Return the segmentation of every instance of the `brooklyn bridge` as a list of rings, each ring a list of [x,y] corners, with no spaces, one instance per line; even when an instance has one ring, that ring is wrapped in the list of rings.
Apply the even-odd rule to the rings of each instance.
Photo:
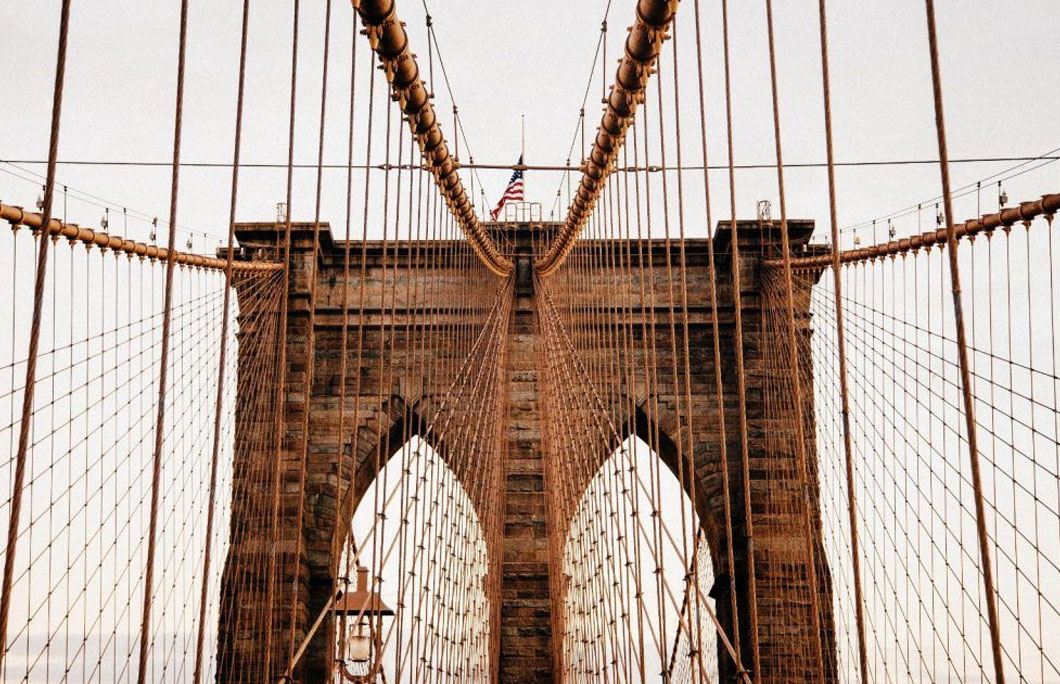
[[[495,78],[485,29],[478,40],[447,40],[438,25],[494,20],[408,0],[234,2],[223,8],[188,0],[122,8],[98,24],[94,4],[54,0],[10,13],[4,70],[6,108],[37,124],[4,123],[0,149],[0,524],[5,533],[0,621],[0,679],[6,682],[803,682],[1060,682],[1060,258],[1053,218],[1060,206],[1056,152],[972,160],[951,154],[947,131],[1031,143],[966,102],[988,98],[1018,121],[1056,121],[1055,65],[1027,63],[1012,89],[966,77],[971,45],[1004,53],[1013,37],[991,29],[990,46],[952,26],[961,11],[985,31],[999,12],[909,0],[900,40],[879,45],[879,62],[855,63],[866,9],[819,1],[649,0],[600,2],[576,99],[565,106],[573,130],[545,131],[568,156],[542,160],[513,133],[518,162],[477,163],[470,148],[497,130],[456,105],[461,79]],[[875,89],[871,69],[894,58],[901,66],[889,116],[849,95]],[[922,159],[860,165],[847,148],[917,139]],[[546,66],[539,83],[490,83],[498,98],[548,99]],[[567,42],[565,18],[526,5],[522,19]],[[127,86],[96,67],[159,67],[166,76]],[[77,158],[95,136],[107,136],[111,160]],[[1058,10],[1039,2],[1040,34],[1055,40]],[[907,208],[864,219],[870,195]],[[109,25],[141,46],[134,58],[99,28]],[[249,157],[271,143],[287,156],[269,165]],[[742,156],[752,138],[769,152],[768,163]],[[498,19],[497,33],[531,31]],[[111,103],[86,113],[92,92]],[[131,121],[163,122],[149,136]],[[910,134],[900,108],[919,116]]]

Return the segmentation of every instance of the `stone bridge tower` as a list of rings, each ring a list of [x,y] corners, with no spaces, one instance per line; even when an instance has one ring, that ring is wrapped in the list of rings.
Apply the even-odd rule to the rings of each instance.
[[[515,253],[516,268],[505,367],[499,371],[508,384],[507,448],[495,457],[504,460],[504,496],[500,558],[491,559],[491,573],[499,573],[500,606],[494,606],[495,678],[504,684],[559,681],[555,626],[561,624],[562,599],[550,584],[550,567],[561,562],[550,551],[541,432],[547,418],[539,405],[532,254],[556,227],[551,224],[497,224]],[[348,482],[351,475],[332,472],[333,454],[344,436],[337,434],[336,409],[343,303],[339,289],[343,264],[342,244],[334,241],[327,224],[320,225],[314,349],[306,348],[309,315],[308,276],[313,243],[313,224],[293,226],[287,325],[287,387],[281,483],[296,483],[299,465],[295,447],[301,434],[300,416],[308,401],[310,431],[302,528],[296,529],[295,499],[284,486],[277,546],[283,571],[273,606],[298,605],[296,633],[305,634],[327,597],[337,561],[328,541],[338,510],[331,492],[336,476]],[[786,592],[807,588],[802,517],[794,500],[799,497],[792,452],[767,437],[791,428],[791,406],[771,405],[764,390],[771,377],[792,360],[769,358],[779,350],[765,333],[769,299],[762,285],[762,257],[778,252],[778,229],[742,221],[735,232],[740,241],[750,466],[763,682],[815,680],[810,606],[792,602]],[[249,504],[233,509],[233,534],[224,577],[250,577],[239,585],[223,581],[218,681],[239,681],[262,659],[263,635],[231,628],[272,607],[263,603],[261,559],[270,545],[268,521],[260,514],[264,493],[248,474],[274,461],[273,449],[259,449],[244,463],[235,463],[232,488]],[[691,346],[693,453],[700,519],[717,573],[727,567],[719,457],[720,442],[712,372],[712,314],[705,295],[709,272],[705,239],[685,241],[690,300],[688,311]],[[402,436],[415,432],[426,397],[401,395],[403,388],[381,390],[376,357],[369,360],[373,368],[357,367],[352,351],[348,356],[347,377],[361,376],[362,413],[358,454],[346,453],[358,496],[371,484],[374,454],[401,446]],[[724,400],[728,426],[738,426],[731,257],[733,230],[721,223],[716,232]],[[739,432],[730,427],[728,435],[735,559],[743,652],[749,654],[747,555]],[[675,444],[682,431],[670,410],[678,400],[664,383],[655,403],[639,395],[636,421],[622,420],[643,435],[658,427],[660,457],[673,471],[677,468]],[[461,272],[441,268],[430,273],[441,305],[465,297],[469,288],[495,291],[498,280],[462,281]],[[822,561],[817,568],[826,669],[836,673],[830,573]],[[363,257],[368,289],[380,287],[383,244],[357,242],[351,273],[359,273]],[[331,650],[320,635],[311,644],[294,677],[300,682],[320,682]],[[236,231],[243,249],[275,246],[280,225],[241,224]],[[801,340],[809,340],[808,281],[802,281],[797,316]],[[401,279],[416,251],[401,247],[388,257],[391,276]],[[379,339],[391,321],[377,311],[365,317],[365,339]],[[789,223],[794,248],[803,251],[814,226],[808,220]],[[642,242],[644,259],[677,259],[662,241]],[[718,582],[717,610],[723,623],[729,621],[727,582]],[[252,440],[261,429],[238,415],[236,439]],[[306,358],[310,351],[316,355],[312,396],[306,396]],[[812,480],[813,518],[820,524],[816,476]],[[287,645],[274,643],[274,659],[285,662]],[[723,682],[732,671],[726,656],[719,655]],[[396,368],[411,361],[396,355],[382,362]],[[633,315],[637,318],[666,303],[658,300]],[[442,338],[433,353],[446,354],[452,346]],[[457,328],[435,321],[439,335]],[[400,301],[389,316],[404,317]],[[804,415],[813,416],[810,390]],[[811,447],[811,473],[816,473],[816,455]],[[671,364],[664,351],[656,363]],[[377,395],[387,400],[369,407]]]

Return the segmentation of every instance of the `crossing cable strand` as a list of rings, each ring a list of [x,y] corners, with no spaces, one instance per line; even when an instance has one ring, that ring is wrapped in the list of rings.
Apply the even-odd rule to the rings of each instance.
[[[558,353],[554,356],[565,356],[570,359],[569,365],[561,367],[566,371],[573,374],[565,377],[565,381],[561,386],[565,388],[580,387],[586,391],[583,400],[597,408],[591,414],[594,419],[586,428],[598,433],[598,438],[605,443],[617,440],[620,436],[589,376],[587,368],[576,351],[569,332],[560,324],[557,306],[547,289],[543,289],[542,309],[547,314],[546,319],[554,328],[554,332],[546,333],[556,338],[556,344],[561,344],[562,354]],[[704,602],[703,606],[707,611],[713,622],[724,647],[731,657],[735,657],[735,651],[729,638],[722,628],[709,604]],[[672,592],[660,572],[660,581],[668,598],[673,601]],[[656,564],[660,563],[660,549],[656,548],[652,551],[656,558]],[[750,682],[747,672],[743,672],[737,677],[745,682]],[[682,619],[678,621],[682,629],[687,630],[687,626]],[[676,545],[670,536],[671,546],[677,551]],[[576,406],[577,402],[571,401],[567,405]]]
[[[684,439],[681,434],[683,394],[681,390],[677,365],[677,326],[674,305],[675,298],[670,221],[670,209],[669,186],[667,178],[664,174],[661,180],[663,219],[663,243],[666,254],[666,264],[665,269],[667,312],[671,381],[674,388],[674,412],[677,423],[676,445],[679,483],[682,491],[691,491],[686,488]],[[662,92],[663,78],[656,78],[659,149],[660,161],[664,164],[666,158],[664,102]],[[681,529],[680,533],[681,545],[680,555],[684,563],[688,557],[688,524],[684,501],[681,501],[680,512]],[[691,584],[692,577],[686,567],[683,577],[685,595],[692,593],[693,588]],[[671,28],[671,40],[676,30],[676,23]],[[680,639],[681,629],[675,635],[675,642]],[[694,501],[695,496],[693,487],[690,495]],[[658,488],[661,478],[657,477],[656,482]],[[676,77],[676,62],[673,70]],[[691,439],[687,447],[691,449]],[[660,491],[657,498],[662,499]],[[680,134],[678,129],[677,134],[678,140]],[[657,71],[663,68],[659,65]]]
[[[605,316],[609,323],[608,346],[616,351],[616,358],[609,371],[614,381],[611,385],[613,398],[609,400],[619,409],[627,412],[626,428],[631,436],[636,434],[635,412],[636,408],[631,387],[631,362],[626,324],[622,322],[621,316]],[[628,239],[628,221],[623,221],[622,185],[617,183],[608,188],[608,202],[606,206],[608,221],[608,272],[614,273],[615,283],[618,292],[622,292],[622,286],[628,283],[629,264],[624,258],[628,245],[628,240],[622,240],[622,229],[626,229]],[[624,626],[627,636],[624,667],[629,679],[638,676],[643,680],[643,646],[637,643],[641,635],[634,635],[629,605],[623,605]],[[639,586],[639,579],[622,572],[622,595],[629,596],[631,583],[638,587],[636,593],[638,616],[642,608]],[[618,529],[612,533],[620,541],[631,538],[628,516],[621,516]],[[611,487],[627,487],[625,471],[616,467],[612,474]],[[621,310],[628,313],[629,303],[628,291],[621,299]],[[634,557],[638,556],[639,535],[634,532]],[[628,564],[631,554],[624,544],[621,549]],[[638,560],[633,560],[637,567],[641,567]],[[637,668],[636,676],[632,671],[635,664]],[[628,451],[624,451],[622,456],[628,456]],[[627,152],[623,149],[624,158]]]
[[[642,267],[647,262],[647,278],[642,271],[639,280],[639,302],[642,310],[647,310],[647,315],[641,316],[641,352],[643,359],[643,378],[645,397],[655,397],[657,393],[654,385],[655,375],[652,371],[657,365],[655,357],[655,341],[656,319],[654,303],[654,293],[646,290],[654,290],[654,260],[651,252],[650,235],[650,221],[642,221],[641,181],[639,173],[634,173],[634,198],[637,209],[636,216],[638,255],[638,265]],[[637,125],[635,119],[630,125],[632,132],[634,165],[639,167],[639,138]],[[654,424],[648,430],[646,434],[649,450],[658,453],[658,430]],[[652,622],[647,620],[661,660],[665,658],[663,651],[665,646],[656,634]],[[635,505],[639,507],[642,486],[636,489]],[[652,543],[657,544],[657,527],[652,525]],[[650,398],[647,402],[653,412],[657,410],[657,406]],[[644,177],[645,189],[644,197],[648,196],[647,173]],[[646,222],[648,226],[647,240],[642,230]],[[634,462],[638,461],[638,450],[634,445]],[[649,454],[649,477],[651,474],[652,460]],[[658,550],[649,548],[655,556]],[[649,617],[645,609],[645,618]]]
[[[158,389],[158,399],[152,471],[149,531],[144,582],[144,592],[138,662],[138,683],[143,684],[147,677],[147,661],[151,646],[151,616],[153,595],[160,481],[162,465],[162,451],[164,443],[165,411],[172,305],[173,276],[176,266],[175,240],[176,236],[184,89],[187,34],[188,0],[182,0],[181,6],[178,55],[172,174],[170,196],[170,211],[164,297],[164,305]]]
[[[47,175],[44,190],[42,214],[42,227],[34,287],[33,308],[29,338],[23,396],[8,526],[2,590],[0,597],[0,672],[4,672],[7,649],[7,631],[11,601],[12,584],[19,529],[27,456],[33,412],[33,401],[36,382],[36,371],[50,238],[48,234],[54,201],[54,182],[58,149],[69,27],[70,0],[63,0],[61,8],[49,144]]]
[[[585,160],[585,169],[563,225],[553,238],[545,254],[536,260],[535,267],[545,278],[555,272],[564,261],[593,210],[624,140],[627,128],[634,117],[638,105],[641,101],[652,69],[661,51],[661,44],[677,9],[677,0],[639,0],[636,13],[637,19],[631,27],[625,45],[625,55],[616,72],[615,79],[592,151]]]
[[[430,167],[439,189],[477,256],[496,276],[504,277],[512,271],[511,261],[502,255],[477,218],[473,203],[468,197],[460,180],[456,164],[445,141],[427,90],[420,76],[419,68],[409,48],[408,36],[403,25],[397,17],[395,0],[361,0],[356,6],[370,43],[385,67],[385,73],[403,113],[407,116],[410,130],[416,137],[425,161]]]
[[[420,265],[418,259],[420,247],[420,233],[423,203],[423,173],[421,169],[410,181],[409,190],[408,234],[407,256],[412,270],[412,276],[406,279],[405,298],[408,307],[418,310],[419,300]],[[415,427],[410,420],[405,419],[403,442],[401,450],[401,475],[400,479],[401,493],[400,505],[403,510],[408,504],[409,456]],[[404,332],[408,347],[413,350],[414,361],[406,367],[406,375],[403,381],[406,387],[412,387],[420,358],[416,353],[423,337],[415,338],[413,332],[415,325],[412,314],[408,313],[405,320]],[[400,550],[398,561],[398,577],[405,577],[408,570],[406,562],[406,552],[408,540],[406,518],[402,516],[397,535],[397,543]],[[394,652],[394,671],[400,671],[402,664],[402,650],[398,647]],[[398,644],[402,644],[404,618],[397,620],[397,629],[395,639]],[[412,195],[414,181],[418,186],[416,215],[414,219],[412,207]],[[405,590],[399,588],[397,610],[402,611],[404,607]],[[414,158],[415,139],[409,139],[409,158]],[[412,229],[414,220],[416,225],[416,238],[413,240]]]
[[[359,452],[360,443],[359,438],[360,430],[356,428],[360,422],[360,415],[362,384],[362,373],[358,372],[355,377],[353,395],[355,399],[352,420],[354,427],[351,443],[351,457],[355,460],[351,464],[350,479],[351,483],[346,492],[340,499],[339,511],[332,537],[332,557],[337,557],[351,532],[350,527],[355,505],[353,483],[355,475],[356,459]],[[366,276],[368,248],[367,236],[369,220],[370,182],[371,174],[365,174],[363,195],[364,211],[362,216],[361,249],[359,261],[356,358],[362,360],[365,342]],[[366,161],[370,161],[374,126],[375,78],[375,53],[369,56],[368,112],[366,126]],[[340,476],[337,486],[341,487],[342,478]],[[335,594],[339,590],[336,583]]]
[[[691,417],[687,415],[682,421],[682,402],[688,412],[691,404],[687,329],[682,325],[682,348],[685,352],[684,376],[686,388],[682,393],[678,370],[678,351],[675,301],[680,301],[687,314],[687,280],[685,271],[681,271],[682,298],[679,300],[674,288],[675,279],[672,264],[673,252],[670,222],[669,184],[664,174],[661,181],[664,236],[663,243],[666,254],[665,278],[667,282],[666,294],[669,332],[670,380],[674,389],[674,410],[677,423],[677,433],[675,442],[679,485],[687,492],[694,511],[697,498],[693,459],[689,452],[686,476],[685,449],[692,449]],[[685,597],[695,594],[697,607],[702,600],[702,593],[693,573],[699,550],[693,539],[692,562],[688,561],[688,536],[685,508],[681,505],[681,545],[680,554],[684,568]],[[664,104],[662,93],[663,82],[661,78],[657,80],[658,123],[660,162],[666,164],[666,150]],[[675,647],[679,644],[683,633],[687,634],[691,652],[699,653],[698,634],[694,635],[690,627],[686,631],[680,622],[673,639]],[[678,219],[681,242],[679,252],[683,257],[683,178],[678,174]],[[670,36],[674,50],[674,95],[679,98],[679,88],[677,74],[677,27],[674,21]],[[681,160],[680,131],[680,118],[675,99],[675,132],[678,159]],[[696,669],[692,670],[695,678],[706,677],[701,658],[696,658]],[[742,671],[738,651],[732,653],[737,670]],[[682,423],[688,431],[688,446],[683,446]],[[661,492],[657,491],[661,479],[656,475],[657,496],[661,501]],[[687,323],[687,315],[682,320]],[[686,483],[686,477],[692,479]]]
[[[636,435],[636,400],[634,394],[636,374],[634,328],[632,313],[633,307],[634,285],[631,225],[629,214],[629,174],[624,172],[621,189],[623,195],[621,204],[625,227],[625,250],[624,254],[626,293],[624,310],[627,322],[623,332],[623,350],[626,356],[626,382],[628,389],[629,432]],[[643,623],[645,618],[645,610],[643,600],[642,584],[638,573],[633,579],[637,604],[637,642],[635,646],[637,655],[638,675],[642,681],[645,677],[645,667],[644,656],[645,652]],[[634,561],[637,568],[641,567],[641,551],[642,541],[639,535],[639,527],[634,526]],[[623,160],[628,162],[628,147],[623,147]],[[638,241],[638,258],[642,248]],[[636,462],[634,458],[631,467],[636,468]],[[640,282],[643,289],[643,278]]]
[[[381,316],[379,327],[376,370],[378,381],[375,400],[384,416],[383,424],[389,423],[390,399],[390,381],[384,380],[390,367],[386,362],[386,329],[390,322],[387,307],[387,287],[391,182],[390,166],[392,145],[393,111],[389,106],[386,111],[386,124],[384,138],[384,158],[388,168],[384,173],[381,225],[383,230],[381,244],[379,305]],[[386,484],[383,458],[390,456],[390,431],[385,429],[381,448],[374,449],[372,457],[372,471],[377,479],[383,474],[382,486],[375,489],[372,505],[374,515],[372,529],[374,533],[371,544],[369,585],[373,591],[381,591],[383,546],[385,542],[385,518],[381,518],[383,510],[380,506],[380,490],[386,491]],[[369,632],[376,633],[381,631],[381,615],[368,617]],[[399,118],[398,162],[400,163],[404,129]],[[396,197],[400,198],[401,170],[398,171]],[[382,663],[381,653],[376,653],[376,663]],[[399,202],[395,213],[400,213]],[[357,615],[357,621],[361,620],[363,616]]]
[[[957,239],[952,202],[945,123],[934,4],[934,0],[925,0],[936,126],[950,274],[950,287],[953,301],[964,414],[975,504],[981,570],[989,622],[995,681],[1004,684],[1005,678],[1000,629],[991,556],[985,518],[985,509],[974,406],[974,400],[962,302]]]
[[[647,389],[651,413],[657,417],[660,412],[660,400],[658,325],[656,313],[656,274],[652,244],[652,191],[650,175],[644,173],[644,222],[648,261],[648,305],[650,309],[650,335],[645,335],[649,341],[649,364],[645,368]],[[668,639],[663,604],[663,595],[668,591],[662,570],[663,558],[661,554],[664,523],[659,514],[661,494],[660,469],[656,459],[649,458],[649,483],[651,490],[646,495],[652,506],[653,555],[657,557],[656,564],[656,596],[659,631],[658,643],[660,660],[664,660],[666,643]],[[641,125],[645,165],[649,165],[651,149],[647,111],[647,99],[646,94],[644,98],[645,112]],[[659,421],[654,420],[648,442],[651,450],[658,454],[661,449],[661,432]]]

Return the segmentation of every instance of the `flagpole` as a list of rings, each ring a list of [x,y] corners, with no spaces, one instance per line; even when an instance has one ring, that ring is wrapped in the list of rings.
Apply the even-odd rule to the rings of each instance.
[[[521,114],[521,154],[520,159],[521,163],[525,165],[526,162],[525,157],[525,114]],[[526,186],[525,171],[524,173],[523,181],[524,193],[524,199],[525,197],[525,190]]]

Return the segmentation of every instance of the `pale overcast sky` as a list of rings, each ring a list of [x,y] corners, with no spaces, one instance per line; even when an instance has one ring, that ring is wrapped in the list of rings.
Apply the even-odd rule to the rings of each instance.
[[[527,115],[527,163],[562,164],[567,157],[607,2],[542,0],[531,2],[453,0],[428,5],[475,161],[508,164],[519,156],[521,114]],[[1060,94],[1050,83],[1057,69],[1060,14],[1052,0],[1003,2],[939,2],[939,24],[951,153],[954,158],[1032,156],[1060,148]],[[167,161],[170,154],[179,1],[143,3],[110,1],[74,4],[60,158],[70,160]],[[842,162],[933,158],[936,154],[923,3],[919,0],[829,3],[837,157]],[[24,37],[0,52],[0,68],[8,95],[0,105],[0,160],[45,158],[59,1],[1,1],[0,23]],[[191,1],[184,161],[225,163],[230,161],[241,3]],[[291,2],[253,2],[244,161],[280,164],[286,161]],[[789,164],[824,161],[816,0],[789,0],[776,3],[785,158]],[[771,164],[774,156],[763,2],[732,2],[736,162]],[[939,188],[936,166],[845,168],[839,174],[840,223],[847,226],[933,199]],[[168,205],[168,168],[63,166],[58,179],[75,189],[164,220]],[[296,160],[315,163],[324,1],[303,1]],[[186,168],[182,178],[180,225],[215,235],[224,233],[229,176],[226,169]],[[348,94],[350,4],[334,1],[333,54],[327,129],[327,162],[344,163]],[[725,163],[719,2],[701,0],[712,163]],[[271,219],[284,193],[285,170],[246,170],[238,209],[240,220]],[[828,217],[823,169],[791,169],[789,176],[789,215],[817,219],[822,230]],[[684,127],[696,128],[691,0],[684,1],[679,14]],[[741,171],[737,179],[740,214],[751,216],[757,199],[776,199],[775,173],[766,169]],[[1060,186],[1060,173],[1053,164],[1005,184],[1012,200],[1029,199]],[[614,2],[608,13],[608,83],[633,14],[633,2]],[[428,53],[423,4],[406,0],[398,5],[425,73]],[[326,172],[322,219],[342,224],[345,179],[342,170]],[[1,164],[0,200],[31,205],[39,188],[10,174],[19,170]],[[527,198],[544,203],[546,217],[561,181],[558,173],[528,172]],[[292,213],[299,219],[312,220],[313,170],[298,172]],[[955,164],[954,184],[970,183],[1012,166],[1011,162]],[[70,219],[95,225],[103,209],[71,200]],[[489,201],[495,201],[507,181],[508,171],[482,171]],[[436,101],[447,138],[454,139],[449,97],[439,82]],[[590,133],[599,121],[599,76],[586,105]],[[698,139],[686,133],[686,164],[698,163]],[[718,200],[726,197],[724,173],[712,178]],[[957,206],[961,218],[976,213],[974,198]],[[983,211],[996,205],[996,187],[984,192]],[[692,220],[688,232],[702,235],[702,220]],[[148,228],[136,222],[128,231],[142,237]],[[724,201],[715,202],[719,218],[729,213]],[[902,233],[915,228],[915,219],[906,219]],[[384,160],[379,144],[372,163]],[[356,108],[363,127],[365,105]],[[21,165],[41,173],[41,165]]]
[[[69,187],[68,220],[95,227],[109,206],[112,232],[146,240],[151,216],[167,217],[179,0],[74,2],[59,158],[73,161],[152,162],[161,166],[62,164],[57,179]],[[471,149],[479,162],[510,165],[520,154],[520,116],[527,117],[527,163],[561,165],[567,159],[605,11],[608,15],[606,82],[610,83],[625,31],[634,18],[634,1],[429,1],[435,30]],[[1060,8],[1055,0],[938,2],[941,53],[951,156],[955,159],[1056,155],[1060,145],[1060,94],[1055,83],[1060,56]],[[932,159],[936,149],[923,0],[833,0],[829,3],[836,154],[840,163]],[[215,168],[186,166],[181,177],[179,224],[195,232],[193,250],[210,252],[226,229],[232,142],[241,8],[240,0],[191,0],[183,161],[217,164]],[[59,0],[0,0],[0,23],[7,39],[0,53],[0,72],[5,94],[0,103],[0,201],[33,206],[47,149]],[[775,4],[785,152],[790,217],[816,219],[819,233],[827,232],[827,189],[824,168],[794,168],[825,161],[816,0],[778,0]],[[731,1],[736,163],[767,165],[737,172],[738,211],[751,218],[758,199],[777,200],[769,82],[763,0]],[[243,161],[282,166],[286,162],[291,20],[291,0],[253,0]],[[884,238],[886,216],[925,201],[921,229],[932,228],[939,183],[936,164],[842,167],[838,175],[840,223],[847,227],[884,217],[878,237]],[[296,161],[314,165],[317,144],[324,0],[302,0]],[[335,0],[324,161],[342,165],[346,158],[352,8],[346,0]],[[701,0],[711,163],[726,163],[719,1]],[[699,164],[692,0],[683,0],[678,21],[684,163]],[[238,220],[271,220],[284,197],[285,169],[246,169],[241,177]],[[955,187],[989,178],[982,192],[958,199],[958,219],[997,208],[996,174],[1017,166],[1015,161],[954,163]],[[1060,163],[1035,163],[1003,183],[1011,201],[1033,199],[1060,186]],[[345,218],[345,172],[331,169],[326,172],[321,218],[339,229]],[[422,2],[398,0],[425,77],[429,59]],[[363,162],[368,43],[358,36],[357,162]],[[527,172],[527,199],[544,203],[546,217],[562,179],[557,172]],[[314,170],[308,167],[297,172],[292,212],[296,220],[313,220]],[[455,140],[449,99],[435,56],[437,108],[448,139]],[[688,234],[701,237],[706,231],[699,192],[687,191]],[[726,173],[711,175],[715,219],[728,217]],[[598,65],[586,106],[589,131],[597,127],[602,83]],[[498,198],[511,172],[481,171],[489,201]],[[671,43],[662,62],[666,106],[671,109]],[[89,331],[108,320],[106,304],[83,323]],[[916,214],[896,218],[899,233],[917,231]],[[386,120],[377,100],[375,141]],[[384,162],[383,145],[374,145],[371,164]],[[30,271],[23,267],[20,283],[28,289]],[[702,182],[698,172],[685,175],[686,183]],[[119,218],[123,206],[131,212],[128,226]]]

